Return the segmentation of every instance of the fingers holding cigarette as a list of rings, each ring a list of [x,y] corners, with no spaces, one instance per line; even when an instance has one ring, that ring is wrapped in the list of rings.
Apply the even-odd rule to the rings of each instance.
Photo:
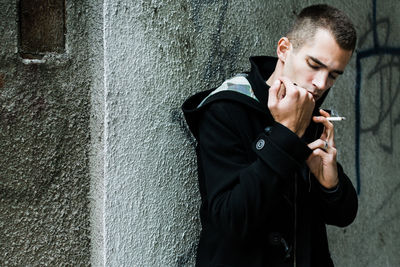
[[[323,140],[325,140],[328,142],[329,146],[335,147],[334,138],[334,124],[331,122],[337,120],[337,117],[330,117],[330,114],[324,110],[320,109],[319,111],[321,115],[322,116],[315,116],[313,117],[313,121],[317,123],[321,123],[324,127],[324,129],[321,136],[319,137]],[[332,120],[332,118],[336,119]]]

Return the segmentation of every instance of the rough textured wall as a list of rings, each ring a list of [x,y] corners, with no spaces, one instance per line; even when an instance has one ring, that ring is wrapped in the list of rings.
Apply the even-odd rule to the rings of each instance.
[[[60,55],[48,55],[42,64],[23,64],[17,53],[17,7],[15,1],[1,0],[0,90],[0,266],[50,265],[139,266],[192,266],[199,232],[198,208],[199,202],[193,141],[185,126],[180,109],[182,102],[191,94],[217,85],[235,72],[249,69],[248,56],[258,54],[273,55],[277,41],[290,25],[294,12],[317,1],[237,1],[217,0],[113,1],[66,1],[66,52]],[[332,91],[324,107],[336,109],[349,119],[335,127],[339,157],[360,192],[360,209],[354,225],[344,229],[329,228],[332,255],[337,266],[399,266],[399,214],[396,207],[399,202],[398,164],[399,152],[399,38],[398,1],[325,1],[345,10],[352,16],[360,35],[358,48],[346,72]]]
[[[273,55],[278,38],[286,31],[293,18],[293,13],[316,1],[295,2],[291,1],[187,1],[104,1],[105,117],[105,265],[110,266],[189,266],[193,264],[199,228],[198,211],[199,202],[193,141],[183,122],[180,107],[185,98],[197,91],[215,86],[237,71],[249,69],[248,56],[256,54]],[[335,87],[325,106],[336,109],[349,119],[337,126],[337,145],[340,149],[339,159],[345,166],[355,185],[361,184],[359,216],[353,225],[345,229],[329,228],[333,259],[340,266],[397,266],[400,259],[396,252],[399,247],[399,217],[394,204],[399,202],[396,159],[399,152],[397,93],[399,89],[398,72],[399,58],[388,55],[362,59],[362,95],[357,99],[355,83],[357,77],[356,52],[346,72]],[[373,1],[325,1],[347,11],[353,19],[360,34],[359,50],[374,47],[371,28],[373,24]],[[379,43],[399,47],[398,1],[386,1],[376,5]],[[360,127],[356,128],[357,120],[356,111],[361,113]],[[369,127],[380,120],[384,121],[374,128]],[[358,163],[361,170],[360,176],[356,171]],[[357,148],[361,157],[357,164]]]
[[[247,67],[247,56],[255,51],[260,52],[276,41],[277,35],[265,35],[268,29],[273,29],[282,24],[277,19],[283,12],[275,12],[274,19],[270,21],[264,16],[236,15],[240,12],[252,12],[256,9],[261,15],[268,7],[263,1],[253,4],[243,1],[229,3],[225,1],[106,1],[104,7],[105,41],[105,127],[105,192],[105,240],[106,266],[191,266],[193,262],[199,229],[198,210],[199,201],[193,143],[182,120],[180,107],[184,99],[194,92],[217,83],[243,67]],[[280,10],[282,6],[276,2],[275,9]]]
[[[1,19],[0,73],[1,77],[0,94],[0,266],[88,266],[90,261],[89,182],[88,151],[89,147],[90,91],[91,83],[90,54],[87,28],[91,23],[89,14],[95,14],[95,10],[83,1],[76,4],[66,1],[66,46],[64,54],[46,54],[42,63],[24,63],[18,53],[18,1],[2,0],[0,12]]]
[[[103,45],[103,0],[88,1],[88,6],[86,14],[88,21],[86,28],[89,29],[88,34],[88,40],[90,44],[88,47],[89,59],[89,65],[88,69],[91,83],[90,88],[90,103],[91,107],[90,116],[90,148],[89,156],[90,190],[89,194],[90,204],[90,227],[91,233],[90,237],[91,247],[90,253],[91,259],[91,266],[104,266],[104,167],[104,74],[104,63],[103,56],[104,52]]]
[[[400,41],[398,33],[400,29],[400,1],[373,1],[345,2],[341,6],[351,15],[357,27],[359,36],[357,50],[353,57],[350,67],[340,82],[332,91],[328,104],[347,116],[349,120],[337,127],[336,138],[341,148],[339,158],[353,179],[354,184],[359,190],[359,211],[355,223],[346,229],[331,228],[329,232],[333,257],[338,266],[400,266],[400,257],[398,252],[400,248],[400,219],[398,206],[400,202],[400,184],[398,179],[400,171],[399,161],[400,151]]]

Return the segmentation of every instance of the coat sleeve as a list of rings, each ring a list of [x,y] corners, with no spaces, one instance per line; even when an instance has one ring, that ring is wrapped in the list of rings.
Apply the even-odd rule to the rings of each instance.
[[[358,208],[358,200],[356,192],[352,183],[348,177],[344,172],[342,166],[338,163],[338,171],[339,183],[335,190],[328,190],[324,188],[314,179],[315,186],[314,184],[313,189],[314,196],[318,199],[314,202],[319,204],[320,214],[322,214],[325,223],[341,227],[347,226],[353,222],[356,217],[357,212]]]
[[[209,217],[214,225],[229,235],[239,238],[245,238],[265,228],[266,223],[274,216],[274,209],[282,198],[282,193],[288,185],[288,179],[293,179],[294,174],[311,152],[305,143],[287,128],[277,123],[272,124],[267,132],[262,132],[251,145],[251,147],[246,147],[244,140],[247,132],[242,130],[247,124],[240,125],[236,122],[242,120],[234,116],[242,112],[233,112],[237,107],[230,103],[219,103],[210,106],[199,123],[198,149],[199,163],[204,178],[205,196],[207,200]],[[249,160],[249,151],[257,156],[255,160]]]

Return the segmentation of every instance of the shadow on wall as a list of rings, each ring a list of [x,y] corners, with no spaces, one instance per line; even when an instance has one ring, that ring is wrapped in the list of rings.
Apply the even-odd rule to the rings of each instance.
[[[396,82],[396,78],[398,79],[400,71],[400,47],[393,47],[388,44],[389,36],[391,32],[390,26],[391,26],[389,17],[377,20],[376,15],[376,0],[373,0],[372,18],[370,18],[371,28],[362,35],[359,39],[359,47],[363,46],[367,39],[372,34],[374,47],[357,51],[356,60],[356,105],[355,114],[356,120],[355,124],[356,128],[355,152],[355,156],[357,187],[357,194],[361,193],[360,156],[360,138],[363,133],[371,132],[375,135],[389,116],[390,129],[389,144],[381,142],[380,145],[384,153],[392,154],[393,150],[393,131],[396,126],[400,124],[400,114],[394,114],[394,104],[399,97],[400,89],[400,80]],[[361,126],[361,93],[362,87],[361,82],[363,73],[362,66],[363,59],[372,58],[377,58],[377,62],[373,69],[367,74],[369,79],[379,79],[380,86],[379,88],[380,102],[378,118],[368,126]],[[384,31],[385,38],[383,45],[378,38],[378,27]],[[390,196],[400,189],[400,186],[395,186],[393,192],[388,194]],[[385,102],[384,97],[390,100]],[[390,61],[384,59],[390,57]]]
[[[216,24],[212,30],[212,33],[209,41],[211,45],[210,49],[207,54],[208,58],[202,72],[201,77],[206,84],[206,88],[212,86],[210,85],[233,74],[241,47],[239,36],[233,37],[231,43],[224,45],[221,40],[221,32],[224,26],[226,15],[228,8],[228,0],[224,0],[220,1],[216,0],[191,0],[191,14],[192,22],[197,33],[201,33],[206,26],[203,20],[203,10],[208,6],[212,5],[219,9],[217,13]],[[187,126],[180,108],[178,109],[173,109],[171,113],[171,121],[178,124],[181,130],[191,146],[196,147],[196,141]],[[187,266],[192,261],[197,249],[197,242],[194,242],[183,255],[179,255],[176,261],[177,267]],[[204,19],[209,19],[205,17]]]
[[[205,27],[203,19],[203,11],[207,6],[214,5],[219,9],[217,21],[210,39],[211,47],[209,52],[207,53],[208,57],[205,67],[203,68],[201,77],[206,84],[205,88],[207,88],[216,81],[221,79],[223,80],[233,74],[241,47],[239,36],[234,37],[230,44],[226,46],[221,43],[221,34],[225,21],[229,3],[228,0],[219,1],[217,0],[191,0],[191,14],[192,22],[197,33],[201,33]],[[178,123],[180,128],[193,147],[195,147],[196,142],[187,126],[180,108],[172,110],[171,115],[171,121],[174,123]],[[208,20],[210,18],[204,18]]]
[[[215,73],[227,77],[233,73],[241,46],[239,36],[234,37],[230,44],[224,49],[221,42],[221,31],[224,25],[226,15],[228,8],[228,0],[219,1],[215,0],[208,0],[204,1],[198,0],[192,0],[191,4],[193,12],[192,16],[194,25],[197,32],[201,32],[203,30],[202,11],[205,6],[220,3],[217,23],[213,31],[210,42],[212,44],[211,51],[207,54],[209,55],[205,69],[203,71],[203,78],[207,83],[215,79]]]

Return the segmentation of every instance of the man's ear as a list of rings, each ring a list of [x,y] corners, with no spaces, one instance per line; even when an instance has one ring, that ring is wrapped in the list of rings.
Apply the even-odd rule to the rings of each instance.
[[[292,48],[290,41],[287,37],[283,37],[278,41],[277,50],[277,55],[279,59],[280,60],[284,63],[289,52]]]

